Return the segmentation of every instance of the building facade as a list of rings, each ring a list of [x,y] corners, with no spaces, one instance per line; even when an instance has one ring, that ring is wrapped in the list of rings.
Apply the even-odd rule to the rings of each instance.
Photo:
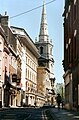
[[[4,66],[3,68],[4,64],[4,43],[6,43],[6,36],[4,31],[2,27],[1,26],[0,24],[0,106],[1,108],[3,104],[3,100],[4,96],[3,98],[4,95],[3,90],[4,76]]]
[[[17,104],[17,96],[18,90],[16,85],[17,81],[17,61],[16,46],[16,39],[14,35],[13,35],[11,30],[8,26],[8,16],[6,15],[2,16],[1,14],[0,19],[2,29],[3,28],[6,38],[4,42],[3,51],[3,58],[1,55],[1,57],[3,61],[3,65],[2,63],[3,68],[2,73],[3,71],[3,77],[4,75],[3,79],[3,83],[2,87],[3,91],[3,97],[2,106],[6,106],[6,107],[10,106],[14,106],[14,108]]]
[[[20,42],[19,46],[20,45],[21,45],[20,48],[22,49],[18,50],[19,54],[18,55],[20,56],[21,60],[21,87],[23,94],[23,98],[22,102],[23,104],[25,103],[28,107],[28,105],[33,106],[35,105],[37,93],[37,72],[38,62],[39,54],[37,49],[29,35],[27,34],[25,30],[21,28],[11,27],[11,28],[13,32],[17,37],[17,38]]]
[[[79,39],[79,16],[78,18],[79,14],[79,1],[77,0],[65,0],[65,8],[63,16],[64,16],[64,59],[63,64],[65,73],[63,77],[64,77],[65,87],[65,101],[66,99],[65,104],[66,108],[77,109],[79,108],[79,60],[78,62],[79,57],[79,53],[78,49],[79,41],[78,43]]]
[[[37,79],[38,77],[37,81],[38,79],[37,86],[38,96],[41,96],[41,98],[39,98],[37,102],[40,104],[40,106],[41,106],[46,103],[47,104],[52,104],[52,99],[51,98],[52,90],[51,92],[52,87],[51,89],[51,83],[49,77],[49,71],[50,73],[49,69],[46,68],[48,67],[39,66],[37,70],[38,71],[37,74]],[[41,75],[41,79],[40,77]],[[42,101],[41,99],[42,97]],[[39,101],[40,102],[38,102],[38,101]]]

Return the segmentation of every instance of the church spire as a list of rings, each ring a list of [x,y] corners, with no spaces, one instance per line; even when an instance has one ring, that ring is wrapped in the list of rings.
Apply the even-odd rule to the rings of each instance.
[[[46,12],[45,1],[43,1],[43,4],[42,15],[40,29],[39,40],[40,42],[44,42],[45,40],[45,42],[49,40],[48,29],[47,20],[46,16]]]

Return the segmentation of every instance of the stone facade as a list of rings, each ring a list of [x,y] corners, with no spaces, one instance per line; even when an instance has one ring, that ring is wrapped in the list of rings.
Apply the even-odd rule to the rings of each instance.
[[[63,77],[64,77],[65,85],[65,92],[66,106],[70,106],[68,108],[74,109],[78,109],[79,107],[79,99],[78,95],[79,91],[78,87],[79,85],[79,73],[78,75],[79,67],[79,61],[78,63],[79,55],[78,49],[79,41],[78,43],[79,36],[79,32],[78,34],[79,28],[79,22],[78,18],[79,14],[78,15],[79,9],[79,2],[78,0],[68,1],[70,0],[65,0],[65,8],[63,16],[64,16],[64,59],[63,64],[65,73]]]
[[[41,103],[41,107],[44,103],[51,104],[51,96],[52,92],[50,93],[51,88],[52,90],[51,86],[51,83],[49,77],[49,70],[47,68],[40,66],[39,66],[37,70],[37,90],[39,94],[43,97],[44,97],[44,100],[42,104]],[[37,101],[39,101],[38,99]]]
[[[55,79],[54,74],[54,61],[52,52],[53,48],[53,45],[50,39],[49,40],[48,28],[46,16],[46,8],[44,3],[42,11],[41,23],[40,26],[39,39],[38,41],[36,40],[35,44],[38,49],[40,56],[39,60],[38,61],[39,66],[38,69],[38,78],[37,78],[40,85],[40,87],[38,87],[38,91],[42,92],[46,98],[45,99],[46,104],[50,104],[48,103],[52,104],[53,102],[52,103],[53,99],[54,89],[53,90],[54,86]],[[43,73],[43,74],[40,73],[44,72]],[[44,84],[45,82],[45,86]],[[42,77],[39,77],[40,76]]]
[[[4,71],[5,73],[4,68],[4,43],[6,43],[6,36],[4,31],[2,27],[1,26],[0,24],[0,107],[2,107],[3,103],[3,94],[4,96],[3,90],[4,76]]]

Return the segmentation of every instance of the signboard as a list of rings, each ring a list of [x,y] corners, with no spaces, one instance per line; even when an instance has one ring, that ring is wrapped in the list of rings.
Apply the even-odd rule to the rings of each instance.
[[[12,82],[17,82],[17,76],[18,75],[14,74],[12,76]]]

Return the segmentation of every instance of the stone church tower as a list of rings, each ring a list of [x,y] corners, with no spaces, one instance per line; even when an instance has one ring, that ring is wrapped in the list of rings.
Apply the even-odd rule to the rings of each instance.
[[[54,100],[55,96],[54,98],[55,93],[54,90],[54,82],[55,80],[53,67],[54,65],[54,61],[52,53],[53,46],[52,43],[49,38],[48,29],[46,14],[46,11],[45,4],[43,4],[42,15],[40,27],[39,40],[37,41],[36,39],[35,43],[36,47],[37,47],[40,54],[40,57],[38,61],[39,67],[38,65],[37,74],[37,90],[39,94],[40,97],[41,95],[39,102],[40,100],[40,105],[45,104],[43,103],[50,104],[54,104]],[[43,101],[43,102],[41,101],[42,99]]]
[[[45,4],[43,4],[42,15],[40,27],[39,40],[38,42],[36,39],[35,44],[37,47],[41,56],[39,59],[39,66],[43,66],[48,68],[50,72],[50,79],[53,79],[54,77],[54,70],[53,69],[54,61],[52,53],[53,45],[51,40],[49,39],[48,28],[46,14],[46,9]]]

